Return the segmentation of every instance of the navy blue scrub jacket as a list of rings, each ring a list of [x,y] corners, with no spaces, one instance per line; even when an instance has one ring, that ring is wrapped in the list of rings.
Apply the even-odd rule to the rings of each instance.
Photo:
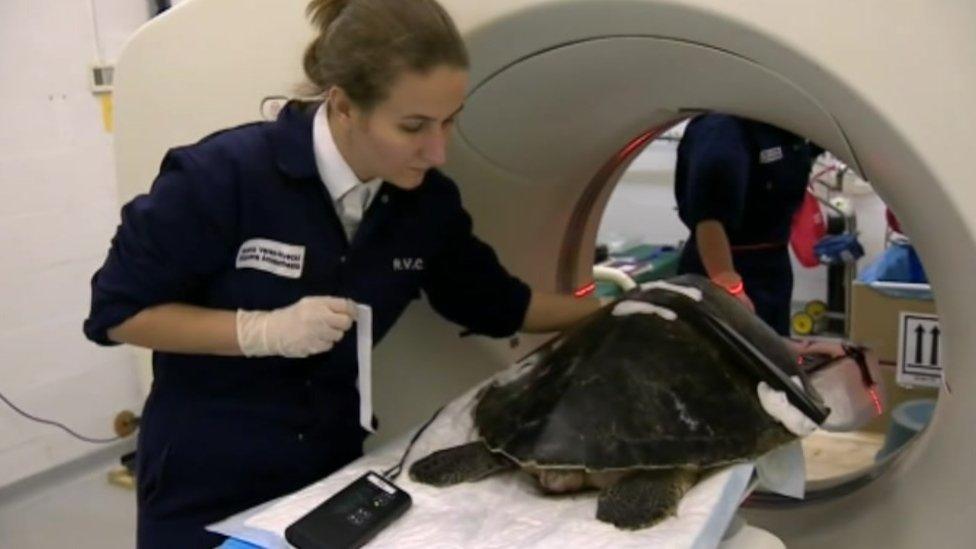
[[[373,307],[374,340],[379,343],[408,304],[423,291],[436,312],[480,335],[507,336],[520,327],[530,300],[530,288],[504,270],[490,247],[476,238],[454,182],[432,169],[418,189],[405,192],[385,182],[367,212],[351,244],[347,241],[329,195],[317,173],[312,144],[313,105],[291,103],[274,122],[250,124],[216,133],[193,145],[170,150],[150,191],[124,206],[121,221],[104,264],[92,279],[92,307],[83,331],[99,344],[112,345],[105,332],[148,306],[176,302],[229,310],[268,310],[291,305],[306,295],[344,296]],[[204,525],[313,482],[361,455],[365,431],[359,427],[355,333],[353,329],[329,352],[302,359],[225,357],[157,352],[153,355],[154,382],[143,412],[137,454],[139,547],[213,547],[221,539],[202,530]],[[284,245],[304,247],[300,254],[249,256],[241,250],[257,240],[270,241],[274,250]]]
[[[695,118],[689,124],[679,145],[675,179],[675,190],[680,218],[692,233],[682,253],[678,272],[706,274],[695,240],[695,228],[700,221],[715,220],[721,222],[727,233],[732,247],[734,266],[743,279],[746,291],[755,304],[757,314],[780,334],[788,335],[793,276],[788,249],[792,217],[802,202],[813,160],[820,151],[797,136],[772,126],[727,115],[710,114]]]

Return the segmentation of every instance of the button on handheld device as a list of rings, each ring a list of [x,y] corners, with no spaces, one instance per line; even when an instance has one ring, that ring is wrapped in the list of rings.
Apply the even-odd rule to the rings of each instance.
[[[377,473],[368,472],[285,529],[286,540],[299,549],[341,549],[361,547],[385,527],[403,514],[410,506],[412,501],[409,495]]]

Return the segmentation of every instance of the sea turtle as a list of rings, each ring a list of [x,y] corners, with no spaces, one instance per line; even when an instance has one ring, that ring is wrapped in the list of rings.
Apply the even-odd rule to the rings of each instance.
[[[590,488],[600,488],[596,518],[625,529],[648,527],[675,513],[681,496],[711,467],[753,459],[797,437],[765,409],[756,387],[761,383],[782,401],[808,406],[806,414],[821,422],[826,415],[816,396],[792,384],[788,376],[797,375],[796,358],[782,339],[729,295],[702,277],[687,275],[637,288],[603,309],[583,325],[566,335],[548,356],[481,390],[472,415],[479,440],[430,454],[411,465],[410,475],[415,481],[440,486],[479,480],[495,473],[519,467],[535,475],[544,492],[568,492]]]

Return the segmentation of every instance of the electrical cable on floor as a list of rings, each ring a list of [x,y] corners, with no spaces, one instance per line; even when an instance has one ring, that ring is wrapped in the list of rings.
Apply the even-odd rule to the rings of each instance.
[[[21,415],[33,421],[61,428],[70,435],[83,441],[95,444],[105,444],[114,442],[122,439],[123,437],[117,436],[110,438],[104,438],[88,437],[80,434],[65,425],[53,420],[49,420],[35,416],[21,409],[12,402],[2,393],[0,393],[0,400],[3,400],[8,406]]]

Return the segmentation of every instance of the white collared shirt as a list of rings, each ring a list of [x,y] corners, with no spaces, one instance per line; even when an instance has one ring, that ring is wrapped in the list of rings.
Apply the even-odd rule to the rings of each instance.
[[[350,241],[360,221],[343,205],[343,198],[358,185],[365,185],[366,195],[362,203],[362,211],[358,213],[360,217],[376,196],[382,183],[381,178],[375,178],[365,182],[361,182],[338,150],[328,122],[326,105],[324,101],[317,110],[313,120],[312,136],[314,155],[318,173],[332,199],[333,204]]]

